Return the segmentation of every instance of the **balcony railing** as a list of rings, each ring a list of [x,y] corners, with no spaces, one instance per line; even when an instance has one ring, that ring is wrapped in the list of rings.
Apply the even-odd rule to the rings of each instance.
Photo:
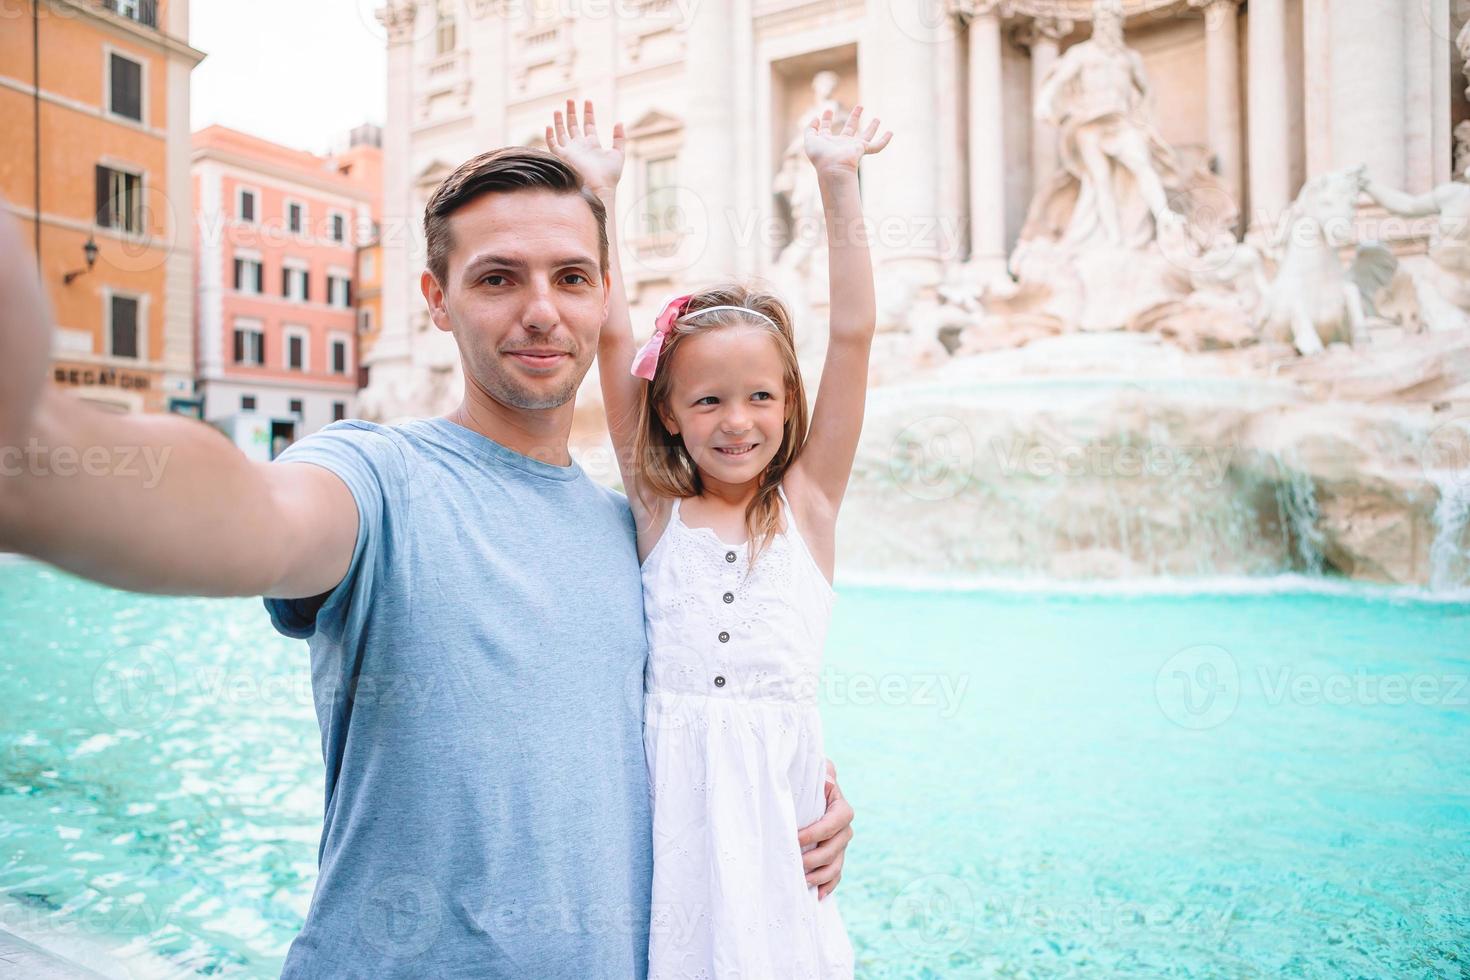
[[[90,0],[94,5],[117,15],[134,21],[151,28],[157,29],[160,0]]]

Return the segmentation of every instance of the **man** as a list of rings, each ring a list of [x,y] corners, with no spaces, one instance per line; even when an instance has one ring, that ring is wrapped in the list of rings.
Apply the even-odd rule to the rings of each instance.
[[[605,208],[560,161],[540,151],[509,148],[469,160],[442,184],[425,210],[428,267],[421,280],[435,325],[456,337],[465,377],[465,399],[449,417],[390,427],[352,421],[300,441],[274,464],[251,464],[210,428],[178,418],[107,416],[42,386],[49,318],[12,222],[0,227],[0,446],[130,447],[169,453],[161,476],[7,477],[0,481],[0,544],[119,588],[168,593],[264,596],[278,630],[310,639],[313,686],[326,766],[326,796],[319,879],[307,919],[287,958],[284,976],[627,977],[646,973],[651,862],[647,785],[640,726],[645,635],[633,523],[625,499],[592,483],[566,452],[574,395],[593,358],[610,288]],[[840,875],[852,812],[834,786],[825,817],[803,831],[810,882],[830,888]],[[700,912],[664,909],[675,926]]]

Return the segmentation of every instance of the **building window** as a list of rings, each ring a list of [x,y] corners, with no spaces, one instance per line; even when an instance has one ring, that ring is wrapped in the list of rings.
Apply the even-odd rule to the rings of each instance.
[[[333,374],[345,375],[347,371],[347,343],[342,340],[332,340],[332,370]]]
[[[346,417],[346,407],[344,402],[334,401],[332,405],[333,421],[343,421]]]
[[[157,12],[158,0],[104,0],[103,5],[117,14],[151,27],[157,27]]]
[[[360,276],[366,279],[372,279],[375,275],[375,259],[373,251],[364,251],[361,256],[360,269]]]
[[[299,334],[292,334],[287,336],[287,368],[293,370],[305,370],[306,359],[305,342],[305,337]]]
[[[252,395],[242,395],[240,406],[242,411],[254,411],[256,408],[256,398]]]
[[[143,179],[140,175],[99,165],[95,167],[96,189],[96,221],[99,227],[115,229],[132,234],[143,234]]]
[[[345,216],[340,213],[333,213],[331,217],[331,237],[334,242],[339,243],[344,243],[346,236],[346,221]]]
[[[457,29],[451,0],[440,0],[437,6],[437,16],[435,36],[436,55],[442,56],[451,53],[456,49],[457,41]]]
[[[307,302],[309,298],[309,274],[308,270],[296,267],[286,266],[283,270],[283,289],[282,293],[285,298],[301,302]]]
[[[677,237],[678,229],[678,215],[676,173],[676,159],[672,156],[646,160],[644,166],[644,183],[645,187],[642,236],[657,241],[667,241]]]
[[[256,205],[256,197],[255,192],[241,189],[238,196],[238,217],[241,221],[254,223],[256,219],[255,211]]]
[[[340,308],[346,308],[351,306],[351,281],[347,277],[328,275],[328,304]]]
[[[134,298],[119,296],[111,296],[109,307],[109,320],[110,352],[113,357],[130,358],[136,359],[139,355],[138,346],[138,317],[139,301]]]
[[[287,207],[287,212],[288,230],[292,233],[300,234],[302,230],[304,214],[304,209],[300,204],[294,203],[290,203]]]
[[[241,365],[260,366],[264,365],[264,353],[263,334],[262,330],[246,327],[237,327],[234,332],[234,363]]]
[[[371,309],[366,309],[360,310],[360,333],[363,335],[371,335],[373,326]]]
[[[290,413],[299,416],[303,415],[303,402],[299,399],[292,399],[289,403],[289,409]]]
[[[260,260],[237,257],[234,260],[234,287],[237,292],[259,295],[263,293],[263,266]]]
[[[142,108],[142,65],[138,62],[116,53],[109,53],[110,86],[109,107],[112,114],[141,122],[143,117]]]

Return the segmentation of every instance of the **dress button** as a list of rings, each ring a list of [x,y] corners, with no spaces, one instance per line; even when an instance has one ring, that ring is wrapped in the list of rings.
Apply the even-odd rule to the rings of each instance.
[[[733,603],[735,597],[732,592],[726,592],[723,596],[723,601],[727,604]]]
[[[725,684],[725,678],[721,675],[717,675],[714,679],[714,685],[717,687],[723,687]]]
[[[728,563],[734,563],[737,558],[736,552],[732,551],[727,551],[725,559]]]
[[[723,631],[719,633],[718,638],[721,643],[727,643],[730,638],[730,633]]]

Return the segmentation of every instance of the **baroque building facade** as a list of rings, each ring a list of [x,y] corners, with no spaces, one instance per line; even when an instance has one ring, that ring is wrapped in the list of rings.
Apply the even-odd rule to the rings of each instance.
[[[383,310],[363,413],[387,419],[443,411],[458,399],[460,379],[453,339],[431,328],[417,285],[424,258],[420,215],[436,184],[464,159],[503,144],[542,145],[543,126],[568,99],[594,98],[605,130],[615,118],[628,127],[628,160],[620,202],[625,268],[636,324],[648,320],[665,295],[729,274],[769,277],[802,312],[823,306],[819,211],[800,161],[798,133],[811,112],[861,103],[897,131],[892,146],[864,163],[864,191],[886,329],[908,330],[903,311],[925,297],[1004,276],[1033,202],[1059,167],[1057,127],[1037,115],[1038,100],[1059,59],[1090,36],[1098,4],[1084,0],[395,0],[378,11],[388,49],[388,109],[384,140]],[[1296,195],[1311,177],[1362,164],[1377,182],[1419,195],[1453,178],[1454,128],[1470,114],[1459,84],[1454,38],[1461,26],[1448,0],[1124,0],[1126,38],[1148,80],[1149,111],[1162,141],[1212,172],[1226,197],[1217,209],[1247,242],[1278,233]],[[1410,257],[1425,252],[1428,232],[1410,222],[1379,224],[1394,251]],[[1358,215],[1375,215],[1375,205],[1364,197]]]

